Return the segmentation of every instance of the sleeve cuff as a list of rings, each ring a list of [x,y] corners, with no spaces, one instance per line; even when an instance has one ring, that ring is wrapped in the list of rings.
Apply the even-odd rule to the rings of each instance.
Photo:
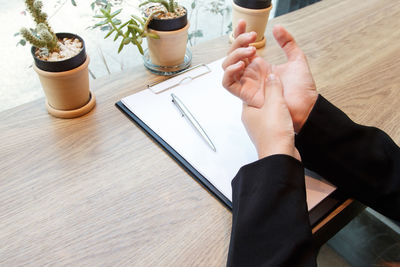
[[[304,177],[304,168],[301,162],[293,157],[285,154],[276,154],[258,160],[249,164],[242,166],[232,181],[232,188],[236,185],[241,184],[244,182],[252,184],[256,186],[261,182],[259,177],[267,177],[267,179],[261,179],[264,180],[268,180],[268,183],[275,183],[291,185],[296,186],[300,186],[304,184],[304,179],[294,179],[294,177]],[[253,182],[250,181],[256,179],[258,180]]]

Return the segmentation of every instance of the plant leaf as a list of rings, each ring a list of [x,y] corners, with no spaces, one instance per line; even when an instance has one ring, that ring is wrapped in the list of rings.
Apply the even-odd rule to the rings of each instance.
[[[120,47],[119,45],[118,53],[120,53],[124,46],[124,42],[125,40],[124,38],[121,42]]]
[[[122,28],[123,28],[127,25],[128,25],[129,21],[127,22],[126,22],[119,27],[118,30],[122,30]],[[117,24],[116,23],[116,25],[117,25]],[[130,26],[128,26],[128,27],[129,27]]]
[[[16,45],[16,46],[20,45],[25,46],[26,45],[26,41],[23,39],[21,39]]]
[[[144,23],[145,23],[143,19],[135,15],[131,15],[131,16],[134,20],[136,24],[138,22],[136,22],[137,20],[140,24],[144,25]]]
[[[160,38],[157,34],[151,33],[146,33],[146,35],[145,36],[156,39],[160,39]]]
[[[100,10],[104,15],[106,17],[110,16],[109,15],[109,14],[108,10],[104,9],[105,8],[100,8]]]
[[[125,46],[126,45],[129,44],[131,42],[131,38],[124,38],[123,42]]]
[[[136,39],[132,39],[132,43],[137,46],[137,47],[139,51],[142,55],[144,54],[143,49],[141,45],[141,43],[140,45]]]
[[[78,6],[77,5],[75,1],[76,0],[71,0],[71,4],[74,6]]]
[[[142,44],[136,44],[137,47],[139,51],[143,56],[144,53],[143,49],[141,45]]]
[[[94,28],[96,28],[107,24],[108,22],[109,21],[106,20],[102,21],[94,25]]]
[[[143,30],[138,27],[139,26],[134,25],[130,24],[132,25],[128,25],[128,28],[131,29],[132,29],[139,32],[140,33],[144,32],[142,31]]]
[[[111,17],[112,18],[116,16],[121,13],[122,9],[118,9],[120,10],[117,10],[110,15]]]
[[[112,21],[114,25],[120,25],[121,24],[121,20],[117,19],[113,19]]]
[[[109,31],[104,38],[105,39],[109,37],[115,30],[116,29],[113,29]]]
[[[107,25],[103,26],[99,29],[102,31],[107,31],[111,30],[111,26],[110,25]]]

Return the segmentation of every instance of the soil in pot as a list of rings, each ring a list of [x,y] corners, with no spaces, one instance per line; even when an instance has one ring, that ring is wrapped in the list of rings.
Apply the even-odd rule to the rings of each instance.
[[[172,31],[181,29],[185,27],[187,23],[187,12],[186,8],[180,6],[176,7],[174,13],[167,11],[164,6],[151,6],[145,10],[146,17],[153,13],[157,11],[163,11],[164,13],[159,14],[154,17],[150,22],[148,26],[151,29],[158,31]]]
[[[75,56],[82,50],[83,44],[78,38],[69,38],[65,37],[65,38],[59,40],[58,43],[60,50],[54,52],[50,52],[46,49],[36,49],[35,56],[41,60],[44,61],[59,61],[66,60]]]
[[[42,70],[46,71],[55,72],[65,71],[76,68],[84,63],[86,59],[86,55],[85,46],[84,42],[82,38],[74,34],[68,33],[58,33],[56,34],[59,39],[60,52],[56,52],[50,53],[45,49],[39,49],[35,47],[32,47],[31,52],[33,57],[35,61],[36,66]]]

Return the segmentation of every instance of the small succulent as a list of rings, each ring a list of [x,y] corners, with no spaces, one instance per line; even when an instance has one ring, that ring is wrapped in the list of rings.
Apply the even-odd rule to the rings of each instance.
[[[108,25],[109,31],[104,38],[107,38],[115,32],[114,42],[120,37],[122,38],[118,51],[119,54],[124,46],[131,43],[136,46],[141,54],[143,55],[144,53],[142,46],[143,38],[149,37],[158,39],[160,37],[158,35],[148,32],[148,26],[149,22],[153,19],[153,17],[159,14],[164,13],[163,11],[156,11],[152,13],[149,17],[145,18],[141,18],[132,14],[131,17],[127,22],[123,23],[117,17],[123,9],[120,9],[114,12],[111,11],[111,6],[108,5],[106,8],[100,8],[101,14],[93,16],[104,20],[96,24],[93,28],[102,27]]]
[[[46,13],[42,12],[43,3],[38,0],[25,0],[25,4],[28,10],[32,16],[36,25],[36,29],[30,30],[26,28],[21,28],[20,33],[23,37],[23,38],[34,46],[40,48],[47,48],[49,52],[59,51],[59,47],[57,43],[58,39],[54,32],[48,23],[47,19],[48,17]]]

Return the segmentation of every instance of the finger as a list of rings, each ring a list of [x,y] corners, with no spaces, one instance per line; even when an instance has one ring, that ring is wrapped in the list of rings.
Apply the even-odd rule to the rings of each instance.
[[[268,101],[273,101],[273,103],[277,103],[278,101],[276,100],[281,99],[283,99],[283,89],[279,76],[274,75],[276,74],[270,73],[272,74],[269,74],[267,79],[265,83],[265,103],[270,102]]]
[[[250,32],[248,33],[244,33],[239,35],[234,41],[228,53],[230,53],[236,49],[242,47],[248,47],[250,44],[255,42],[257,37],[257,34],[254,32]]]
[[[237,96],[238,92],[236,92],[235,88],[232,88],[232,85],[236,82],[240,80],[240,76],[242,75],[245,65],[245,63],[241,61],[240,61],[235,64],[228,66],[225,70],[222,83],[223,87],[227,89],[232,93]]]
[[[273,29],[273,33],[274,37],[280,46],[284,51],[289,61],[291,61],[295,60],[300,57],[304,57],[304,53],[302,51],[298,46],[295,40],[291,34],[283,27],[279,25],[275,25]]]
[[[250,46],[251,47],[242,48],[238,48],[228,55],[222,64],[222,68],[225,70],[228,66],[235,64],[239,61],[249,59],[247,58],[252,58],[255,54],[256,53],[256,49],[254,47]]]
[[[245,33],[246,29],[246,22],[242,19],[241,18],[238,22],[237,26],[234,31],[234,37],[235,39],[241,34]]]

